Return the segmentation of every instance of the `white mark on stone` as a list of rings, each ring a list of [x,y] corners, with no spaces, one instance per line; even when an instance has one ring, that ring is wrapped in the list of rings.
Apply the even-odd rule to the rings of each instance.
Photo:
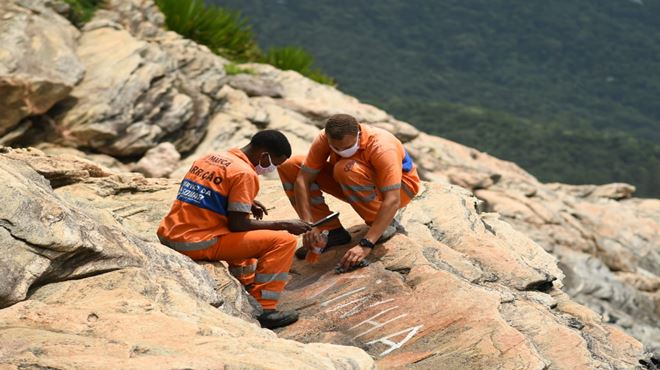
[[[337,284],[338,280],[336,280],[332,282],[333,283],[329,285],[310,297],[311,298],[315,298],[322,294],[323,293],[327,291],[331,288],[335,286]]]
[[[359,305],[355,307],[341,316],[340,318],[344,319],[354,315],[355,314],[359,312],[362,305]]]
[[[408,314],[407,313],[398,316],[387,321],[383,323],[376,322],[372,321],[368,321],[369,324],[373,325],[373,327],[354,337],[354,339],[356,339],[373,331],[381,328],[388,324],[404,317],[408,316]]]
[[[381,356],[385,356],[395,350],[402,347],[406,343],[415,336],[417,332],[421,329],[423,325],[418,325],[387,336],[366,343],[367,345],[371,345],[380,342],[390,347],[379,355]],[[394,342],[390,339],[403,334],[407,332],[408,333],[402,341],[398,342]]]
[[[381,304],[387,303],[395,300],[393,299],[395,298],[392,298],[387,300],[381,301],[380,301],[369,306],[370,308],[373,307],[377,306]]]
[[[354,300],[347,303],[341,304],[333,307],[325,311],[327,313],[336,311],[341,309],[345,307],[353,304],[358,302],[362,302],[368,299],[370,297],[366,296]]]
[[[352,276],[347,276],[343,278],[348,279],[361,279],[367,277],[366,275],[362,275],[354,276],[350,275]]]
[[[350,291],[339,296],[324,302],[319,306],[324,307],[337,300],[351,295],[366,289],[366,287],[361,287],[363,288],[360,288]]]
[[[376,284],[378,284],[382,283],[382,280],[380,279],[379,278],[376,282]]]
[[[379,313],[355,325],[348,330],[352,330],[360,326],[365,323],[370,321],[382,315],[395,309],[399,307],[400,306],[394,306],[382,311]]]

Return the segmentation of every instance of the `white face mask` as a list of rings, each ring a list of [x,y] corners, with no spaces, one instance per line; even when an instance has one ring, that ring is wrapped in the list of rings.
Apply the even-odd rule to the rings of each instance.
[[[272,162],[272,161],[269,154],[265,153],[267,154],[270,165],[267,167],[262,167],[260,161],[255,167],[255,169],[258,175],[264,175],[272,172],[275,171],[276,167]]]
[[[355,144],[351,147],[347,149],[340,151],[336,150],[334,147],[330,146],[331,149],[340,156],[344,158],[348,158],[353,156],[358,150],[359,149],[360,133],[358,132]]]

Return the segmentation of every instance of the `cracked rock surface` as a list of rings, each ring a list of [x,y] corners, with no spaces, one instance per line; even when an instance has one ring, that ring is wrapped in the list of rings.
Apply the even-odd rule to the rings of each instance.
[[[647,350],[660,358],[660,199],[633,199],[634,187],[627,184],[583,185],[543,184],[515,164],[421,131],[373,106],[295,73],[260,64],[240,65],[253,73],[227,76],[223,68],[227,61],[199,45],[163,28],[164,18],[151,0],[110,0],[81,31],[50,9],[55,0],[7,0],[0,5],[0,92],[7,98],[0,103],[0,145],[32,145],[39,150],[0,149],[0,173],[3,205],[0,210],[0,364],[16,367],[76,367],[98,358],[100,368],[114,359],[118,367],[153,367],[167,361],[174,367],[210,368],[219,364],[273,368],[284,363],[303,368],[372,368],[375,360],[379,367],[458,368],[568,368],[623,369],[654,365]],[[309,344],[285,341],[253,325],[255,312],[243,290],[220,263],[196,264],[158,244],[153,231],[176,195],[178,183],[196,156],[245,145],[253,134],[265,128],[284,131],[296,153],[304,153],[330,114],[350,113],[364,123],[386,129],[403,141],[425,181],[421,194],[398,216],[405,231],[376,249],[371,266],[347,274],[335,275],[332,267],[346,247],[331,250],[316,267],[296,261],[284,306],[300,310],[302,321],[277,335]],[[271,175],[262,186],[262,201],[275,207],[270,218],[295,217],[279,185]],[[366,230],[347,204],[333,203],[356,239]],[[264,362],[256,362],[253,352],[266,353]],[[244,347],[236,346],[237,338],[248,338]],[[130,170],[167,178],[147,178]],[[214,352],[206,363],[198,354]],[[346,344],[353,348],[311,342]]]

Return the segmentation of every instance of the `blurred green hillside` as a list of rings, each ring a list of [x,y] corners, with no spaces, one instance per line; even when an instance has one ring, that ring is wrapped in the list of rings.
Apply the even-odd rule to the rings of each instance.
[[[314,0],[206,0],[239,11],[250,20],[259,43],[265,46],[299,45],[312,53],[320,67],[334,77],[343,91],[376,105],[424,130],[477,148],[504,159],[515,161],[542,180],[580,183],[631,182],[639,188],[636,195],[660,197],[660,54],[660,2],[648,0],[641,4],[627,0],[599,0],[536,2],[516,2],[501,0],[382,0],[376,1]]]

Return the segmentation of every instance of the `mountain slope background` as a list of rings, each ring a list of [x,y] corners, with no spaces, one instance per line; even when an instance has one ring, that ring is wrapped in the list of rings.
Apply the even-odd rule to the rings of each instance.
[[[341,89],[365,101],[374,104],[432,134],[439,135],[519,163],[541,180],[580,183],[630,182],[638,187],[637,196],[660,197],[660,77],[660,1],[635,2],[620,0],[570,2],[566,1],[512,3],[504,0],[432,1],[385,0],[376,2],[312,1],[206,0],[210,3],[241,11],[250,21],[262,46],[301,45],[312,53],[323,70],[336,78]]]

